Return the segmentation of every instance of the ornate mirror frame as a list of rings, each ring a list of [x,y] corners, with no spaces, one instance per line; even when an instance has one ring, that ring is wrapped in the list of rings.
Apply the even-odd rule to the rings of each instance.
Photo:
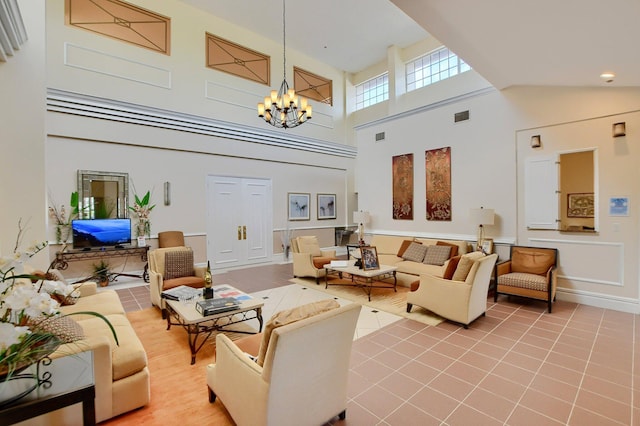
[[[77,175],[77,179],[79,198],[79,218],[84,219],[119,218],[128,218],[128,192],[129,182],[128,173],[109,172],[85,170],[78,170]]]

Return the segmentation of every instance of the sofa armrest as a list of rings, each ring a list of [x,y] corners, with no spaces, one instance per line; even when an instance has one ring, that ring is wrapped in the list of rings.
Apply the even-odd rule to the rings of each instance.
[[[93,295],[97,294],[97,283],[92,281],[88,281],[80,283],[74,284],[73,283],[73,287],[80,292],[80,297],[84,297]]]

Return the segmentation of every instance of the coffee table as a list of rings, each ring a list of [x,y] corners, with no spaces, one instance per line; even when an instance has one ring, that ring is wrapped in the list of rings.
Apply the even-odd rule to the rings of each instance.
[[[179,325],[187,332],[191,355],[191,364],[195,363],[197,353],[214,331],[228,331],[238,333],[255,334],[255,332],[227,328],[229,326],[254,319],[258,319],[260,333],[263,327],[262,308],[265,302],[254,298],[226,284],[213,286],[215,298],[228,297],[234,297],[241,302],[237,309],[207,316],[200,314],[195,307],[196,300],[202,300],[202,297],[187,302],[165,299],[168,312],[167,319],[167,331],[173,325]]]
[[[389,289],[393,288],[394,292],[397,292],[397,281],[396,274],[397,266],[381,265],[378,269],[370,270],[365,270],[355,266],[353,261],[349,261],[348,266],[344,267],[331,266],[329,263],[323,267],[326,271],[325,276],[325,289],[330,285],[354,286],[362,288],[368,296],[368,300],[371,301],[371,293],[373,288],[384,288]],[[328,278],[330,274],[337,275],[342,278],[345,274],[349,274],[351,278],[351,283],[329,283]],[[382,281],[393,278],[393,283]]]

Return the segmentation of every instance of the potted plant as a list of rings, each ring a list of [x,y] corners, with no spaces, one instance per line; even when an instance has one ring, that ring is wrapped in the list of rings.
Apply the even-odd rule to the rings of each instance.
[[[109,284],[109,277],[111,273],[110,270],[110,265],[106,261],[102,260],[97,264],[93,264],[94,272],[93,278],[97,279],[100,286],[104,287]]]

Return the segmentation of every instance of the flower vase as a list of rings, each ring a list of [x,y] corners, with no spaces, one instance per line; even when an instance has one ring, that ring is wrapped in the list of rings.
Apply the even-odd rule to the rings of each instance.
[[[56,225],[56,243],[59,244],[63,244],[67,242],[69,238],[71,229],[69,225],[65,224],[58,224],[60,225]]]

